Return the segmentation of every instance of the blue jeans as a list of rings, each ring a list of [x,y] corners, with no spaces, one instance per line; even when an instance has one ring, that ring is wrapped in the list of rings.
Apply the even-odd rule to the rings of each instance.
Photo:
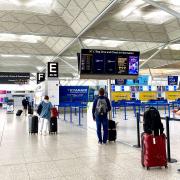
[[[108,121],[107,117],[96,117],[97,132],[97,135],[100,143],[106,143],[108,138]],[[102,139],[101,125],[103,126],[103,137]]]

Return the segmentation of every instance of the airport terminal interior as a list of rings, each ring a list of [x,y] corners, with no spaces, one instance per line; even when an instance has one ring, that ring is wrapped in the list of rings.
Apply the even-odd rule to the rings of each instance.
[[[0,180],[180,180],[180,175],[180,27],[180,0],[0,0]],[[99,133],[104,134],[103,141]]]

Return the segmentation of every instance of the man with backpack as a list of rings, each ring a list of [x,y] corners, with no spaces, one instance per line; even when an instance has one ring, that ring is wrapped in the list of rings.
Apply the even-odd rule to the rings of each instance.
[[[97,134],[99,141],[100,144],[104,143],[105,144],[106,144],[108,137],[108,118],[107,116],[109,111],[111,111],[111,107],[110,102],[108,98],[104,96],[105,92],[103,88],[100,88],[99,91],[99,95],[95,100],[93,104],[92,114],[93,116],[93,120],[96,121],[97,129]],[[103,139],[102,137],[101,128],[101,124],[103,127],[103,132],[104,130]]]

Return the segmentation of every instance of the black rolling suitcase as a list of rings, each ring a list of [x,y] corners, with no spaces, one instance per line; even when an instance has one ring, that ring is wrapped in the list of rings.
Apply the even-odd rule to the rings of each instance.
[[[21,115],[23,111],[22,110],[18,110],[16,114],[16,116],[21,116]]]
[[[55,117],[51,117],[49,125],[49,134],[54,133],[58,134],[57,133],[57,118]]]
[[[32,111],[34,111],[32,106],[30,104],[28,107],[28,114],[33,115],[34,112]]]
[[[38,133],[38,116],[33,115],[29,115],[29,132],[30,134],[34,134]]]
[[[108,140],[110,141],[114,141],[115,143],[117,135],[116,129],[116,125],[115,121],[111,120],[109,120],[108,134]]]

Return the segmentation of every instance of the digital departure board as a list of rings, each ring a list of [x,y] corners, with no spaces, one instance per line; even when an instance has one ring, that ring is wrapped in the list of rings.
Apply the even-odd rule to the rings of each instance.
[[[178,76],[168,76],[168,85],[177,85],[178,83]]]
[[[139,57],[140,53],[139,52],[127,51],[105,50],[86,49],[82,49],[81,51],[80,70],[80,77],[83,78],[87,78],[91,79],[98,78],[105,79],[109,77],[113,78],[111,79],[123,76],[126,78],[130,76],[135,78],[138,76],[139,72]]]

